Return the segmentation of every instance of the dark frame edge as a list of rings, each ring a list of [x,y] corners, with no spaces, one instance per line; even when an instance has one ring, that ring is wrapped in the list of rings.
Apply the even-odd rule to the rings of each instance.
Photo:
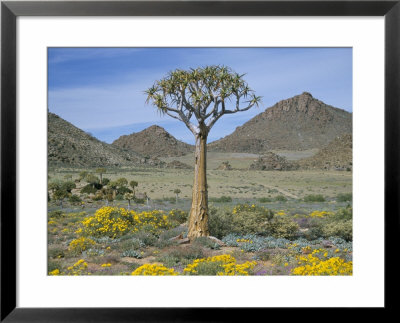
[[[103,16],[174,16],[342,16],[383,16],[396,4],[397,0],[358,0],[354,1],[342,0],[306,0],[302,1],[296,0],[272,0],[262,1],[258,0],[232,1],[221,0],[161,1],[125,1],[118,0],[114,1],[66,1],[6,1],[10,9],[18,16]]]
[[[399,286],[399,277],[392,263],[391,265],[388,259],[396,252],[395,245],[390,239],[399,235],[400,221],[400,190],[399,186],[400,182],[400,79],[400,1],[386,14],[385,19],[385,143],[384,147],[385,151],[384,155],[385,163],[385,223],[385,308],[393,310],[396,308],[396,304],[388,302],[389,296],[388,286]],[[388,277],[392,277],[389,283]]]
[[[16,308],[16,215],[16,198],[16,16],[3,2],[1,5],[1,22],[2,26],[1,31],[1,203],[1,261],[1,288],[0,299],[1,307],[0,311],[2,320]]]

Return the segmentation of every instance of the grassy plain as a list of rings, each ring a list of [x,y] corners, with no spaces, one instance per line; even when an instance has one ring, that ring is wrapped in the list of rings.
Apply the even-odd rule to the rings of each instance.
[[[340,196],[352,196],[352,173],[344,171],[249,171],[248,166],[257,156],[249,154],[208,153],[208,176],[210,207],[212,214],[213,234],[224,241],[225,245],[217,245],[214,241],[202,240],[186,245],[170,239],[179,235],[185,236],[186,228],[185,218],[178,221],[171,210],[178,209],[187,213],[190,208],[193,169],[141,168],[108,168],[103,177],[113,180],[123,177],[129,181],[134,180],[140,183],[135,192],[139,196],[145,192],[150,199],[148,203],[133,203],[132,208],[137,216],[150,221],[148,225],[134,231],[115,237],[90,233],[86,233],[82,223],[91,219],[95,222],[96,214],[108,204],[114,207],[127,208],[127,201],[117,199],[109,203],[104,200],[93,201],[90,196],[80,194],[80,189],[88,183],[77,181],[72,193],[81,197],[82,203],[70,203],[66,199],[63,205],[52,199],[48,202],[48,270],[49,274],[106,275],[127,275],[144,265],[150,274],[168,273],[163,267],[180,274],[212,274],[221,269],[227,274],[251,273],[257,275],[287,275],[296,272],[300,275],[308,262],[319,264],[311,274],[349,274],[351,270],[351,213],[351,197],[343,200]],[[83,169],[96,174],[94,169],[62,168],[49,168],[49,182],[56,180],[76,180]],[[177,158],[165,159],[165,161],[177,160],[192,165],[192,154]],[[223,161],[229,161],[234,170],[215,170]],[[267,209],[275,213],[273,220],[260,219],[268,214]],[[301,156],[296,152],[284,152],[294,158]],[[310,197],[322,196],[322,200],[306,200]],[[203,259],[200,265],[192,265],[196,259]],[[174,189],[180,189],[178,201],[174,193]],[[164,217],[168,223],[160,226]],[[106,224],[101,224],[100,230],[105,230]],[[112,215],[110,222],[114,221],[116,215]],[[260,226],[260,234],[256,231]],[[262,228],[268,222],[269,226]]]

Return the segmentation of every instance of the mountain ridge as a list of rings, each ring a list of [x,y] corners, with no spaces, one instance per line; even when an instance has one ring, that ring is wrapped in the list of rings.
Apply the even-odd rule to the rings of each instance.
[[[117,166],[147,164],[156,165],[162,163],[159,161],[146,159],[141,155],[133,151],[124,150],[101,141],[94,137],[53,113],[48,112],[48,164],[52,166],[57,165],[65,165],[90,167],[103,166]]]
[[[336,137],[346,133],[352,133],[352,114],[344,110],[328,105],[317,99],[307,92],[301,94],[278,102],[261,113],[252,118],[241,126],[237,127],[233,133],[209,144],[209,151],[230,152],[262,153],[272,150],[280,149],[297,150],[303,150],[315,148],[321,149]]]
[[[194,146],[183,142],[177,139],[165,130],[164,128],[157,125],[153,125],[139,132],[121,136],[112,143],[113,146],[134,151],[145,156],[158,157],[178,157],[194,151]]]

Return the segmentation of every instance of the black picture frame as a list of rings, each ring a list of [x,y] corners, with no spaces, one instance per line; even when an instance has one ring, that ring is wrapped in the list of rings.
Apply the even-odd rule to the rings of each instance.
[[[400,0],[390,1],[273,1],[261,0],[259,1],[91,1],[67,2],[48,1],[42,2],[2,1],[1,6],[1,295],[1,321],[8,322],[144,322],[191,322],[208,321],[219,322],[223,321],[232,322],[239,319],[239,312],[250,312],[249,322],[259,314],[264,315],[266,309],[222,308],[207,309],[203,308],[68,308],[51,309],[47,308],[16,308],[17,291],[16,270],[16,165],[17,161],[16,148],[16,19],[20,16],[385,16],[385,22],[385,256],[385,310],[396,309],[396,299],[391,293],[398,284],[398,275],[390,262],[398,253],[393,239],[399,236],[399,211],[400,201],[399,186],[400,174],[399,170],[400,160],[399,138],[400,114]]]

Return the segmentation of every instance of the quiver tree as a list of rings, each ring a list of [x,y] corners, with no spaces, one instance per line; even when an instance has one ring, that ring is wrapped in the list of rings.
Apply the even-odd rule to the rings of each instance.
[[[238,74],[228,67],[222,66],[206,66],[208,67],[186,70],[176,70],[171,72],[164,78],[155,82],[153,86],[146,91],[147,97],[147,102],[155,106],[160,112],[184,123],[195,137],[195,170],[192,195],[192,204],[189,217],[188,238],[191,240],[197,237],[209,235],[208,224],[208,200],[206,170],[206,147],[208,134],[218,119],[224,115],[248,110],[259,103],[261,98],[255,95],[243,79],[243,75]]]
[[[138,182],[133,180],[131,181],[130,181],[129,185],[130,185],[133,191],[133,194],[135,198],[135,189],[138,185]]]
[[[128,210],[130,210],[131,202],[131,200],[135,199],[134,198],[134,194],[132,193],[125,193],[124,195],[124,199],[128,201]]]
[[[100,179],[100,184],[103,185],[103,176],[102,178],[103,174],[107,173],[106,172],[106,169],[104,168],[97,168],[96,171],[97,174],[98,172]]]
[[[174,192],[176,196],[176,205],[178,203],[178,199],[179,195],[181,192],[181,190],[179,189],[175,189]]]

